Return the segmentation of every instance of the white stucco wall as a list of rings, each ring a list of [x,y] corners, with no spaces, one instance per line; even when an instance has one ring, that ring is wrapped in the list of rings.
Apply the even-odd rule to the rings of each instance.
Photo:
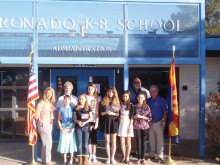
[[[179,67],[179,111],[180,119],[179,117],[180,138],[183,139],[197,139],[199,136],[199,89],[200,91],[199,84],[199,65],[182,65],[180,66]],[[183,86],[187,86],[187,90],[183,90]]]
[[[179,65],[179,111],[180,119],[179,117],[180,123],[179,121],[180,133],[180,138],[185,139],[198,139],[199,137],[199,93],[200,95],[199,80],[200,72],[199,65]],[[220,80],[220,57],[216,58],[210,57],[211,58],[206,58],[206,111],[208,110],[209,106],[209,104],[207,100],[209,93],[210,92],[217,92],[218,88],[217,81]],[[183,88],[184,84],[185,85],[189,88],[188,89],[184,91]],[[195,86],[197,86],[198,85],[197,89]]]

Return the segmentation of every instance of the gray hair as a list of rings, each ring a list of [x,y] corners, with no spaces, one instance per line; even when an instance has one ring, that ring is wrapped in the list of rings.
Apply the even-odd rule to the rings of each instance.
[[[66,87],[70,87],[73,91],[74,87],[73,89],[73,84],[70,82],[68,81],[64,83],[64,90]]]
[[[150,92],[152,88],[156,88],[158,92],[159,90],[159,89],[157,85],[151,85],[150,88]]]

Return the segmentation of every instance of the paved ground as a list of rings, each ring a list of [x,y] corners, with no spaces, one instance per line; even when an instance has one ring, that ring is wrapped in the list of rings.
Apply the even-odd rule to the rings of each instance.
[[[197,155],[198,155],[198,142],[196,141],[183,141],[178,145],[172,145],[172,159],[176,161],[176,165],[186,165],[190,164],[203,165],[211,165],[218,164],[213,158],[207,157],[203,159],[199,159]],[[0,143],[0,165],[22,165],[27,164],[31,162],[31,157],[32,153],[31,146],[24,142],[19,142],[21,143]],[[106,156],[105,148],[104,146],[104,142],[98,142],[98,146],[97,153],[98,162],[96,163],[91,163],[94,164],[105,164]],[[57,147],[57,143],[55,142],[53,143],[52,160],[58,164],[56,165],[61,165],[63,160],[62,156],[56,151]],[[121,152],[119,147],[117,147],[116,161],[119,162],[121,158]],[[165,157],[167,157],[168,153],[168,144],[166,141],[165,150]],[[153,165],[159,164],[156,162],[146,161],[146,165]],[[131,165],[135,163],[136,158],[130,161]],[[41,143],[38,143],[39,148],[40,147]],[[78,163],[73,163],[76,164]],[[116,163],[119,164],[121,163]]]

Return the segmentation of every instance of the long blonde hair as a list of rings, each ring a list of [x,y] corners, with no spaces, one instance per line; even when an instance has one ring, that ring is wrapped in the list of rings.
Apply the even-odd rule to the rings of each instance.
[[[89,106],[86,94],[82,93],[84,94],[80,94],[78,98],[78,101],[80,97],[85,97],[86,100],[84,106],[85,111],[88,111],[89,110]],[[79,102],[79,100],[75,108],[77,111],[80,111],[81,109],[80,105],[81,107],[81,104]]]
[[[101,104],[104,106],[109,105],[110,99],[108,94],[110,90],[112,90],[114,94],[112,101],[111,105],[112,104],[116,104],[114,105],[120,106],[120,101],[119,100],[117,91],[115,87],[109,87],[109,88],[106,92],[105,96],[102,101]]]
[[[52,96],[50,100],[49,100],[51,104],[53,104],[54,106],[55,102],[55,93],[53,88],[52,87],[48,87],[44,90],[43,99],[45,102],[47,98],[47,92],[50,91],[52,92]]]
[[[93,97],[94,96],[97,103],[98,101],[98,90],[95,84],[93,83],[89,83],[87,87],[87,94],[89,94],[88,90],[90,86],[91,87],[95,89]]]

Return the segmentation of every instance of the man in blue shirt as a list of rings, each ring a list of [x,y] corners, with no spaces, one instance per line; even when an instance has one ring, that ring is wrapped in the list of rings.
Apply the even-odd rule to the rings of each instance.
[[[141,86],[141,80],[139,78],[135,78],[133,81],[133,86],[129,88],[131,89],[129,89],[131,96],[131,103],[135,105],[137,104],[137,99],[136,99],[138,94],[141,92],[144,92],[146,96],[146,98],[150,98],[150,94],[148,90]]]
[[[156,85],[152,85],[150,88],[150,90],[151,98],[147,99],[147,104],[149,105],[151,112],[152,116],[152,120],[150,123],[150,130],[149,134],[150,146],[150,155],[149,159],[154,159],[155,157],[155,152],[157,155],[158,159],[158,163],[162,163],[163,161],[164,141],[164,132],[165,122],[167,118],[168,109],[167,105],[166,100],[159,96],[158,95],[159,89]]]

